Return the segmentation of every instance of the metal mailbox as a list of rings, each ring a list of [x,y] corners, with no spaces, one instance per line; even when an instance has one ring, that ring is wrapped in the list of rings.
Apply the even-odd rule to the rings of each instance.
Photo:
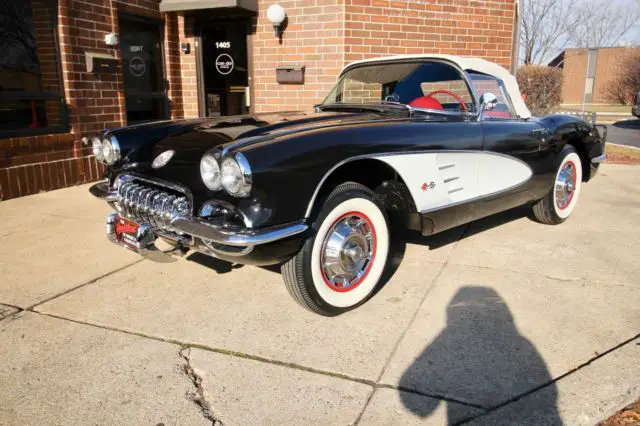
[[[276,68],[276,75],[277,83],[282,84],[304,84],[304,79],[305,65],[281,65]]]
[[[94,73],[110,73],[112,74],[116,72],[116,59],[113,55],[94,52],[85,52],[86,64],[87,68],[87,72]]]

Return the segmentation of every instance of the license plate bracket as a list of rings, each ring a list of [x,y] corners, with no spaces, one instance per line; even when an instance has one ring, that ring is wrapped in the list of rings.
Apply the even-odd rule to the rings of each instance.
[[[134,251],[140,251],[140,250],[148,247],[153,244],[146,243],[143,235],[141,235],[141,225],[129,219],[119,216],[115,219],[114,229],[117,243]]]

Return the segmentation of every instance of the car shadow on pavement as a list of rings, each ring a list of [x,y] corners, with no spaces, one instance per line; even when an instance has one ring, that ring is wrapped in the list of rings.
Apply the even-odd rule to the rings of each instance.
[[[465,286],[460,289],[451,300],[447,308],[446,326],[441,332],[424,350],[403,374],[400,380],[400,389],[417,391],[421,394],[439,396],[444,399],[417,398],[414,393],[400,391],[400,397],[406,408],[421,418],[427,418],[442,404],[446,404],[448,424],[455,424],[469,418],[469,407],[451,401],[458,401],[479,406],[488,409],[502,404],[535,389],[544,384],[550,383],[536,400],[535,407],[527,408],[535,411],[537,424],[562,425],[556,404],[557,390],[545,363],[533,344],[518,331],[513,316],[505,302],[495,290],[482,286]]]
[[[446,246],[486,230],[526,217],[533,218],[530,206],[526,205],[509,210],[430,236],[424,236],[416,231],[410,231],[403,229],[394,229],[392,232],[387,266],[372,296],[376,295],[392,278],[400,266],[404,257],[407,244],[423,245],[433,250]],[[187,256],[187,260],[195,262],[214,270],[219,274],[228,273],[243,266],[207,256],[201,253],[193,252]],[[275,273],[280,274],[281,265],[267,265],[260,268]]]
[[[243,267],[245,265],[231,263],[220,259],[214,258],[198,252],[192,252],[185,258],[189,261],[195,262],[201,265],[209,268],[215,270],[218,274],[222,274],[231,272],[236,269]]]

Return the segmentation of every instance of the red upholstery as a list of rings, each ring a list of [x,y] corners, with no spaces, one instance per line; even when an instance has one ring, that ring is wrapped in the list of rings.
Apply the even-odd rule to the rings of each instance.
[[[490,110],[484,112],[484,116],[494,118],[513,118],[511,114],[512,113],[501,111],[490,111]]]
[[[430,96],[425,96],[414,99],[409,105],[413,107],[422,108],[434,109],[439,110],[444,110],[444,108],[440,102],[436,99]]]

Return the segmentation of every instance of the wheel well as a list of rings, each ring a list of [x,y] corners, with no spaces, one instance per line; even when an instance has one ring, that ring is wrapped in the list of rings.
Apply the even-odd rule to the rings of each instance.
[[[361,159],[348,162],[333,170],[322,184],[313,202],[313,207],[311,211],[311,217],[317,214],[326,198],[335,187],[345,182],[354,182],[362,184],[376,193],[376,198],[385,208],[393,224],[401,222],[406,226],[413,229],[418,225],[414,222],[418,220],[414,201],[404,181],[394,168],[382,161],[375,159]]]
[[[582,169],[582,180],[585,182],[589,181],[591,172],[590,162],[590,158],[586,146],[582,140],[578,138],[574,138],[570,140],[567,143],[574,147],[580,157]]]

